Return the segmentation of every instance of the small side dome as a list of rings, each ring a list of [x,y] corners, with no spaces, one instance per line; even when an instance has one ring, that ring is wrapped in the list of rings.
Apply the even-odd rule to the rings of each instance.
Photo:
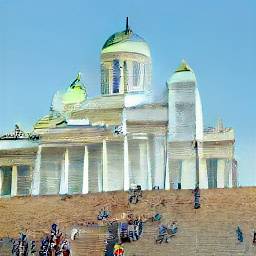
[[[82,74],[78,73],[77,77],[69,87],[65,93],[64,94],[62,100],[64,105],[71,104],[81,103],[87,99],[87,94],[86,89],[84,85],[81,81],[81,75]]]
[[[61,127],[66,125],[66,120],[64,116],[63,116],[59,113],[55,112],[51,110],[49,114],[43,117],[36,122],[33,127],[34,127],[34,130],[47,129],[52,128],[56,128],[54,127],[60,126]]]
[[[175,71],[174,73],[167,82],[168,87],[169,86],[174,83],[184,82],[188,81],[192,81],[196,83],[196,78],[194,73],[191,67],[187,64],[185,60],[182,60],[182,61],[180,65]]]

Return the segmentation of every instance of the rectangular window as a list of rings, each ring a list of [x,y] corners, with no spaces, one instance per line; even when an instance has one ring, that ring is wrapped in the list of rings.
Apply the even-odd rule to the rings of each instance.
[[[126,92],[128,89],[128,70],[127,63],[125,60],[123,65],[124,79],[124,91]]]
[[[113,93],[119,93],[120,83],[120,67],[119,60],[113,60]]]
[[[101,94],[103,94],[104,95],[109,93],[109,70],[106,65],[102,64],[101,65]]]
[[[140,72],[140,64],[138,62],[134,61],[133,62],[133,87],[136,88],[139,86]]]

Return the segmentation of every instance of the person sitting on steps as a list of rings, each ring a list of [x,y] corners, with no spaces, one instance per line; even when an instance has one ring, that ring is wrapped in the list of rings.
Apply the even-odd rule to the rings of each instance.
[[[158,213],[156,213],[152,218],[152,222],[156,221],[160,221],[161,219],[161,215]]]
[[[168,242],[168,238],[167,227],[165,225],[161,224],[159,227],[159,231],[158,236],[156,240],[156,243],[160,242],[159,243],[161,244],[164,240],[167,244]]]
[[[108,211],[104,208],[102,209],[101,209],[97,217],[98,220],[103,220],[107,219],[110,215],[109,211]]]
[[[168,228],[172,236],[173,234],[173,236],[176,235],[177,231],[178,227],[177,229],[176,222],[175,221],[173,222],[172,223]]]

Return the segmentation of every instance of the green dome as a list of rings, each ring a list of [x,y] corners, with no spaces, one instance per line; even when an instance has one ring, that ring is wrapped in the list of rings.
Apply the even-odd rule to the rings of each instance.
[[[117,52],[129,52],[142,54],[146,56],[150,57],[150,50],[148,45],[144,39],[138,35],[134,33],[131,29],[127,29],[121,32],[118,32],[110,36],[107,40],[103,46],[102,51],[102,53]]]
[[[47,115],[38,120],[34,125],[34,128],[35,130],[40,129],[55,128],[57,126],[65,126],[66,122],[65,117],[64,117],[59,113],[51,111],[49,111],[51,112]]]
[[[87,94],[86,89],[84,85],[81,81],[81,77],[80,72],[77,77],[73,83],[72,83],[64,94],[62,100],[65,105],[68,104],[73,104],[80,103],[86,100],[87,98]]]

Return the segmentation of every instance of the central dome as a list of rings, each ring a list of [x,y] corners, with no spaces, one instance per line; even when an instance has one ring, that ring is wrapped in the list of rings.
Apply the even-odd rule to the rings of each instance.
[[[107,40],[103,46],[102,51],[102,53],[117,52],[129,52],[142,54],[148,57],[150,57],[150,50],[148,45],[144,39],[135,33],[130,29],[119,32],[118,32],[110,36]]]

